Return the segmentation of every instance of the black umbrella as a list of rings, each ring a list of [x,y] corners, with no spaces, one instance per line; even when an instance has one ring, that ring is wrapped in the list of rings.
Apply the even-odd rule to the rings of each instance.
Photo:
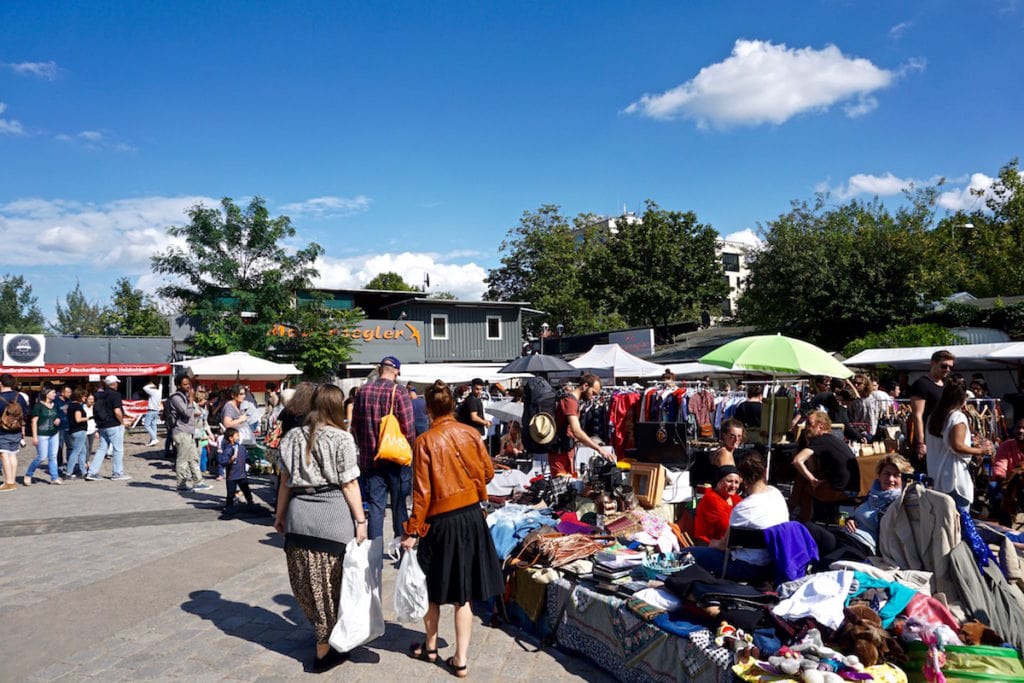
[[[538,373],[561,372],[567,371],[576,373],[576,368],[557,356],[538,354],[520,356],[497,371],[499,373]]]

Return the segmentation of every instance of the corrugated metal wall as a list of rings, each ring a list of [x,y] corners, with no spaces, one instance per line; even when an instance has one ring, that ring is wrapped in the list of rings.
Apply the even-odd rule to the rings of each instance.
[[[521,328],[518,309],[505,308],[493,309],[465,306],[416,304],[406,307],[410,319],[422,321],[425,329],[424,342],[426,362],[457,361],[506,361],[521,355]],[[447,315],[448,339],[442,340],[433,338],[432,315]],[[487,339],[487,320],[488,316],[500,316],[501,340]]]

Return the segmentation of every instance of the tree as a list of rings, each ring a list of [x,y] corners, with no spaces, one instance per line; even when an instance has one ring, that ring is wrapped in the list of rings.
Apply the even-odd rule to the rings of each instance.
[[[38,306],[37,298],[32,295],[32,288],[23,277],[6,274],[0,277],[0,332],[9,333],[25,333],[29,334],[40,333],[44,331],[45,318]]]
[[[68,335],[88,335],[92,336],[104,334],[105,330],[101,317],[104,309],[97,303],[90,303],[81,290],[80,283],[76,281],[76,287],[66,295],[63,307],[58,299],[56,303],[56,313],[57,321],[52,327],[57,334]]]
[[[881,332],[874,332],[851,341],[842,350],[843,355],[848,358],[867,349],[874,348],[897,348],[927,346],[945,346],[954,343],[956,337],[946,328],[934,323],[922,323],[893,327]]]
[[[418,287],[408,284],[400,274],[391,271],[376,274],[364,287],[364,289],[373,290],[398,291],[418,292],[423,291]]]
[[[717,234],[710,225],[699,223],[694,212],[669,211],[659,208],[655,202],[648,200],[641,220],[619,220],[617,233],[607,242],[610,261],[606,266],[610,275],[611,288],[608,295],[614,297],[617,307],[630,326],[666,327],[670,322],[682,319],[698,319],[701,311],[718,309],[729,292],[722,265],[716,255]]]
[[[289,357],[302,371],[307,380],[323,380],[335,374],[339,366],[350,361],[355,342],[349,337],[338,333],[342,330],[353,327],[365,317],[360,309],[337,309],[328,305],[329,296],[319,293],[312,293],[312,299],[303,299],[291,313],[293,323],[286,326],[291,333],[286,341],[276,344],[276,355]]]
[[[738,304],[741,321],[758,326],[765,332],[780,332],[832,349],[840,348],[848,342],[869,332],[884,330],[896,324],[910,324],[921,311],[923,302],[932,300],[941,287],[942,263],[929,245],[935,190],[913,190],[908,196],[911,204],[892,214],[876,199],[870,202],[854,200],[842,206],[828,206],[828,195],[818,195],[814,204],[794,202],[791,211],[770,222],[762,233],[767,246],[751,255],[745,291]]]
[[[126,336],[167,336],[170,332],[168,319],[153,300],[140,289],[134,288],[127,278],[119,278],[113,285],[111,303],[101,312],[99,320],[102,333]]]
[[[439,291],[428,294],[428,298],[440,300],[455,300],[458,298],[452,292],[448,291]]]
[[[178,303],[196,322],[196,333],[191,341],[193,354],[217,354],[240,349],[262,356],[271,342],[268,334],[273,325],[291,317],[293,294],[311,287],[312,278],[318,274],[313,264],[324,250],[314,242],[295,252],[285,248],[281,242],[296,235],[288,216],[271,217],[262,199],[256,196],[244,210],[225,197],[219,210],[197,205],[187,211],[190,221],[187,225],[167,228],[170,236],[184,239],[187,248],[173,247],[152,258],[153,271],[174,277],[174,282],[159,289],[160,295]]]
[[[591,214],[579,214],[571,226],[556,205],[544,205],[535,212],[524,212],[518,225],[510,229],[499,247],[501,267],[489,270],[485,283],[489,286],[483,298],[493,301],[526,301],[546,313],[550,324],[562,323],[568,331],[582,333],[617,327],[620,320],[610,308],[612,302],[600,295],[607,290],[600,270],[592,270],[591,264],[606,263],[605,244],[594,236],[594,230],[590,228],[597,219]],[[579,240],[573,232],[583,235]]]

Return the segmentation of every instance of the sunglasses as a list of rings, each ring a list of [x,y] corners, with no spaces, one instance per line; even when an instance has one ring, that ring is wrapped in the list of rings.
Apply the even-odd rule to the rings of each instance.
[[[948,370],[952,370],[954,366],[953,365],[952,363],[943,363],[938,366],[942,369]]]

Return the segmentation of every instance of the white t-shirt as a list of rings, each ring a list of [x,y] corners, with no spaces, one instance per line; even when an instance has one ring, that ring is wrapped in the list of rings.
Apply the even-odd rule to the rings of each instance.
[[[789,513],[786,501],[780,491],[769,485],[766,490],[748,497],[736,505],[730,516],[730,526],[751,529],[765,529],[789,521]],[[729,555],[734,559],[756,565],[767,565],[773,561],[771,553],[763,549],[745,549],[741,548],[734,551]]]
[[[967,467],[972,455],[958,453],[951,448],[952,430],[955,425],[964,424],[966,431],[966,442],[968,446],[972,445],[967,416],[957,409],[948,416],[943,426],[942,437],[935,436],[926,429],[926,440],[927,452],[926,457],[928,476],[933,479],[933,486],[936,491],[947,493],[954,492],[969,501],[974,501],[974,486]]]

